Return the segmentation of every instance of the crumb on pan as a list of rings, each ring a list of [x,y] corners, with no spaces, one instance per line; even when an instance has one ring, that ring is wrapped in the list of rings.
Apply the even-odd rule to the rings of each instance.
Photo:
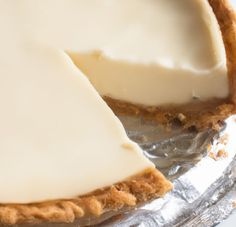
[[[227,158],[228,156],[228,152],[226,150],[222,149],[218,151],[216,157],[219,158]]]
[[[219,139],[219,143],[223,145],[227,145],[227,144],[229,140],[229,136],[227,133],[225,134]]]
[[[232,203],[232,207],[235,208],[236,208],[236,200],[233,200]]]

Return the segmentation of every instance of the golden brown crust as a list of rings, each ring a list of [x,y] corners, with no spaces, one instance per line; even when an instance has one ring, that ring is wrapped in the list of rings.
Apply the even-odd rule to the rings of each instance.
[[[134,207],[151,199],[164,196],[165,193],[171,190],[172,184],[168,181],[165,178],[157,169],[150,169],[123,182],[114,185],[108,188],[102,190],[98,190],[90,194],[69,200],[62,200],[46,202],[34,204],[8,204],[0,205],[0,223],[10,225],[24,223],[57,222],[55,223],[64,222],[70,223],[78,219],[83,219],[93,217],[98,217],[108,212],[120,210],[127,207]]]
[[[236,16],[235,11],[228,0],[208,0],[215,14],[219,24],[223,38],[224,43],[226,51],[227,59],[228,74],[230,90],[230,98],[232,102],[232,103],[236,104]]]
[[[129,115],[143,117],[147,119],[155,120],[159,123],[169,126],[171,126],[176,123],[181,124],[184,128],[188,128],[194,126],[199,130],[207,128],[211,128],[217,130],[219,130],[222,125],[222,121],[231,115],[236,113],[236,109],[234,104],[230,103],[226,100],[216,99],[204,102],[197,101],[183,105],[179,106],[173,106],[151,107],[147,107],[136,105],[121,101],[112,99],[108,97],[104,97],[104,99],[114,112],[118,115]]]

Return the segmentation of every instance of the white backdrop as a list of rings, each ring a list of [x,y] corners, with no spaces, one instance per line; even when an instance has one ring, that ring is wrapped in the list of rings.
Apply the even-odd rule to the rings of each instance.
[[[231,0],[231,1],[235,8],[236,8],[236,0]]]

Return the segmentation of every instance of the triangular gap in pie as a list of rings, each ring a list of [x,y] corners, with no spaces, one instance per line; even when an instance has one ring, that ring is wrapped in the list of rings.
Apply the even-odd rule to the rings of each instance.
[[[235,12],[231,7],[228,0],[214,0],[210,1],[204,0],[180,0],[176,1],[168,0],[158,0],[154,1],[142,2],[142,11],[135,7],[131,10],[136,20],[129,19],[124,29],[114,38],[100,49],[96,51],[90,51],[72,54],[72,58],[77,65],[88,77],[92,83],[114,111],[119,114],[139,115],[156,120],[165,124],[170,125],[177,120],[186,128],[194,126],[199,129],[211,127],[218,130],[222,121],[235,112],[236,88],[235,26]]]
[[[65,0],[61,1],[35,0],[12,1],[0,1],[0,26],[1,30],[0,43],[0,103],[1,107],[0,120],[0,224],[10,224],[47,222],[72,222],[76,219],[84,219],[92,217],[97,217],[107,212],[133,207],[150,199],[162,196],[172,188],[171,184],[142,153],[138,145],[129,140],[122,125],[86,78],[73,63],[61,46],[57,46],[60,36],[53,38],[47,34],[57,29],[68,37],[67,42],[69,47],[74,37],[78,43],[85,41],[80,38],[84,29],[79,29],[72,23],[76,14],[81,12],[79,6],[89,7],[86,12],[95,4],[102,1],[85,1]],[[51,27],[40,36],[40,27],[46,28],[47,21]],[[52,25],[46,18],[47,11],[51,13]],[[56,7],[61,7],[63,13],[58,16]],[[91,20],[86,14],[84,19]]]

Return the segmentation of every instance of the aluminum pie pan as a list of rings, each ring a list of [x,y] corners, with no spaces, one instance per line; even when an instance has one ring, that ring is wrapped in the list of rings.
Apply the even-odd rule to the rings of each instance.
[[[134,209],[128,210],[125,209],[120,212],[111,212],[100,217],[101,218],[86,219],[69,224],[51,224],[25,225],[17,225],[20,227],[75,227],[88,225],[124,227],[131,226],[179,226],[213,226],[225,219],[235,209],[236,197],[236,136],[236,126],[235,115],[226,120],[224,129],[219,133],[209,130],[202,132],[176,130],[168,131],[163,127],[155,122],[148,121],[141,118],[119,116],[130,138],[138,143],[143,149],[145,154],[174,184],[174,189],[163,198],[154,200]],[[223,157],[217,157],[220,150],[225,152]]]

